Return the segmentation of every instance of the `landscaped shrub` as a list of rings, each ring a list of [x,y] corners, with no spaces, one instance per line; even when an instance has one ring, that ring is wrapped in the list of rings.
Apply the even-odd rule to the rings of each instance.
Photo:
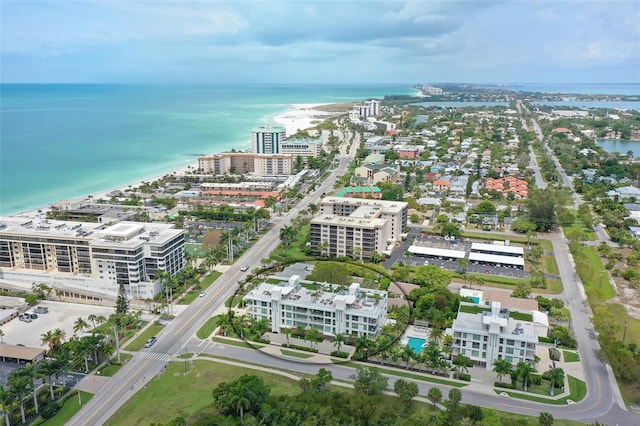
[[[253,341],[258,343],[269,344],[271,343],[269,339],[259,338],[261,337],[257,337],[253,339]]]
[[[284,344],[280,346],[286,348],[287,348],[300,350],[309,352],[318,353],[318,349],[304,346],[300,346],[292,344],[289,345],[285,344]]]
[[[454,379],[457,379],[465,381],[471,381],[471,376],[470,374],[460,373],[456,372],[455,374],[454,372]]]
[[[348,359],[349,354],[345,352],[341,351],[334,351],[329,355],[333,356],[346,359],[347,357]]]
[[[52,402],[49,402],[40,409],[40,415],[41,415],[43,419],[48,419],[52,417],[57,413],[60,408],[60,406],[54,401],[50,401]]]
[[[554,339],[552,338],[541,336],[539,336],[538,339],[540,343],[554,343]]]
[[[542,382],[542,376],[538,374],[532,374],[529,378],[529,383],[531,384],[540,385]]]
[[[511,383],[494,382],[494,386],[496,387],[503,388],[511,389],[515,389],[515,384]]]

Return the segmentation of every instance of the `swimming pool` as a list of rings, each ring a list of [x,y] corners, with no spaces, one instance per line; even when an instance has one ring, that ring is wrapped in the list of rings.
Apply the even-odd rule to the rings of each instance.
[[[421,338],[413,337],[409,337],[408,340],[408,346],[412,348],[413,349],[415,353],[419,353],[423,350],[422,346],[426,341],[425,339]]]

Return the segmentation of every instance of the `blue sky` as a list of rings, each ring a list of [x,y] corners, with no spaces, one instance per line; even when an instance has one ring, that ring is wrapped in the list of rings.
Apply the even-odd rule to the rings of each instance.
[[[79,0],[71,1],[1,0],[0,78],[2,82],[152,82],[159,83],[204,82],[301,83],[494,82],[640,82],[640,1],[455,1],[438,2],[364,1],[165,1]]]

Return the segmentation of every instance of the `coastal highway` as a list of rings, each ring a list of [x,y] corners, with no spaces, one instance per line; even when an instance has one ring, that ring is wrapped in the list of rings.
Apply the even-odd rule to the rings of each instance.
[[[183,313],[178,316],[157,335],[157,341],[151,348],[140,351],[113,376],[110,381],[66,424],[72,426],[92,426],[105,424],[122,405],[150,380],[156,375],[161,373],[172,356],[181,353],[188,340],[207,319],[211,317],[238,288],[237,282],[248,274],[241,271],[241,265],[246,265],[251,269],[261,266],[260,260],[270,254],[279,245],[279,232],[282,227],[290,225],[291,221],[311,203],[318,203],[323,194],[329,192],[337,178],[345,174],[348,166],[358,147],[354,143],[349,151],[343,142],[340,148],[339,161],[338,165],[319,187],[302,200],[288,213],[252,247],[231,266],[210,288],[205,297],[196,299]]]

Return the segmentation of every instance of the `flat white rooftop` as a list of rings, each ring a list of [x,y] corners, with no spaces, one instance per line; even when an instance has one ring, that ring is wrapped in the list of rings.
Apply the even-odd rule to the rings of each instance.
[[[408,250],[411,253],[419,255],[430,256],[442,257],[457,258],[465,258],[465,251],[457,250],[443,249],[430,247],[414,246],[410,246]]]
[[[522,247],[501,245],[494,244],[480,243],[472,243],[471,248],[472,253],[475,250],[484,252],[487,251],[498,253],[506,253],[519,255],[524,256],[524,250]]]
[[[512,265],[517,266],[524,266],[524,258],[511,256],[494,255],[482,253],[469,253],[469,260],[472,261],[488,262],[492,263]]]

